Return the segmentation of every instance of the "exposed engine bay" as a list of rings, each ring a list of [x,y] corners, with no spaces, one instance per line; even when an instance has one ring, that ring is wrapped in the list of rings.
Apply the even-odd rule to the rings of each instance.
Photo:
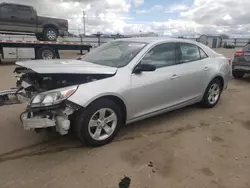
[[[33,70],[22,67],[17,67],[14,71],[14,73],[16,73],[21,76],[19,76],[16,85],[19,90],[24,89],[25,89],[26,97],[31,98],[34,94],[46,91],[64,87],[86,83],[106,78],[111,76],[113,75],[105,74],[67,74],[63,73],[47,74],[41,74],[37,73]]]
[[[23,124],[25,130],[33,130],[38,131],[49,128],[53,128],[62,135],[67,134],[70,128],[71,118],[75,112],[81,108],[80,106],[69,101],[66,99],[73,94],[77,89],[78,85],[110,77],[115,74],[99,74],[59,73],[50,73],[46,74],[42,73],[38,73],[30,69],[25,67],[19,66],[14,71],[17,75],[16,87],[9,90],[0,91],[0,105],[15,104],[19,103],[28,102],[26,110],[22,113],[20,118]]]

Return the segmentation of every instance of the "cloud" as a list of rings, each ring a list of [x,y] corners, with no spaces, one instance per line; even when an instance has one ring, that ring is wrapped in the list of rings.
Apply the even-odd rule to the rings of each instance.
[[[76,34],[83,32],[83,9],[86,13],[86,29],[87,35],[101,31],[103,33],[120,33],[127,34],[143,32],[155,32],[161,35],[163,34],[171,36],[186,35],[211,34],[218,34],[222,33],[235,35],[250,34],[250,24],[249,20],[250,14],[250,0],[194,0],[192,5],[187,6],[183,0],[183,4],[178,4],[170,5],[167,9],[160,4],[153,6],[149,9],[140,9],[141,4],[142,5],[147,3],[142,0],[52,0],[7,0],[10,2],[26,4],[34,6],[39,14],[39,15],[63,18],[69,21],[69,31]],[[132,10],[139,14],[153,13],[147,16],[153,16],[157,12],[165,12],[169,15],[179,13],[179,17],[161,22],[148,22],[145,20],[144,22],[138,23],[135,18],[130,17],[130,11]]]
[[[161,5],[155,5],[153,6],[149,9],[142,9],[136,10],[136,14],[144,14],[151,13],[156,11],[160,11],[164,9],[165,8]]]
[[[133,5],[136,7],[137,7],[143,4],[144,2],[144,0],[132,0]],[[114,1],[115,1],[116,0],[114,0]]]
[[[181,12],[181,16],[190,20],[193,20],[198,23],[203,24],[208,24],[220,26],[237,25],[243,24],[247,24],[249,23],[250,11],[249,12],[250,6],[250,1],[248,0],[219,0],[221,1],[215,0],[195,0],[194,4],[193,8],[192,6],[189,10]]]
[[[167,9],[166,9],[165,13],[173,13],[183,11],[188,9],[189,7],[187,5],[183,5],[179,4],[181,5],[174,5]]]

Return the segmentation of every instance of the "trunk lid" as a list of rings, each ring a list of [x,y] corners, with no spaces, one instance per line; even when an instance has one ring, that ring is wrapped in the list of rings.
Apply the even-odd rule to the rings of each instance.
[[[63,60],[59,59],[61,60],[33,60],[16,62],[16,65],[30,69],[38,73],[43,74],[63,73],[68,74],[115,74],[118,68],[114,67],[105,66],[92,63],[80,60]]]

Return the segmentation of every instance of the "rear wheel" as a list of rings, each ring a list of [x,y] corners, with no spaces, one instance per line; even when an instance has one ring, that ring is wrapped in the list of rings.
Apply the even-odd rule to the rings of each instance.
[[[56,40],[58,36],[58,30],[54,28],[45,28],[43,34],[44,34],[44,38],[48,41],[56,41]]]
[[[75,129],[76,133],[81,141],[86,144],[92,146],[99,146],[104,145],[112,141],[119,131],[121,127],[122,123],[122,115],[120,109],[118,105],[112,101],[107,99],[101,99],[94,102],[89,106],[78,114],[76,115],[75,124]]]
[[[242,78],[244,77],[245,73],[244,72],[236,71],[232,71],[232,73],[233,77],[237,79]]]
[[[218,102],[219,101],[222,90],[222,84],[220,80],[219,79],[215,79],[211,81],[206,90],[202,100],[201,103],[203,107],[207,108],[211,108],[215,106]]]

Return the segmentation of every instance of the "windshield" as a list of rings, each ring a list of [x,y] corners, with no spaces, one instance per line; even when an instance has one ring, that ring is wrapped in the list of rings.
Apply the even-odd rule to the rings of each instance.
[[[113,41],[108,43],[104,44],[97,48],[92,51],[91,51],[81,58],[82,60],[93,63],[107,66],[118,67],[122,67],[128,64],[141,50],[146,44],[146,43],[133,42],[125,41]]]

